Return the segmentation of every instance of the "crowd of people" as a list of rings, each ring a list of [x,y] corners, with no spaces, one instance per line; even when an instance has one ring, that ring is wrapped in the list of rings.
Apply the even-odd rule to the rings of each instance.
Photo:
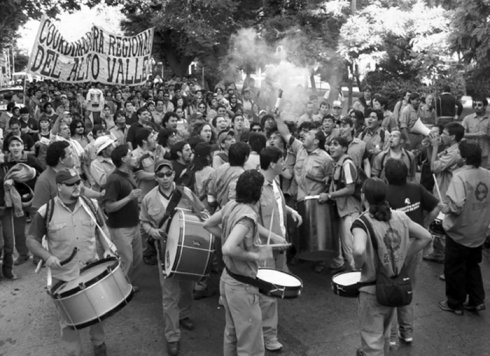
[[[97,258],[97,246],[102,246],[103,256],[118,254],[124,272],[138,291],[137,272],[141,263],[161,266],[171,213],[177,207],[189,209],[202,218],[205,228],[217,238],[213,268],[221,273],[220,300],[226,311],[224,355],[258,355],[282,349],[277,333],[277,299],[261,294],[253,282],[261,265],[289,273],[288,265],[300,262],[312,220],[305,202],[313,198],[332,207],[331,222],[337,226],[338,235],[322,237],[339,241],[331,259],[316,259],[311,264],[316,273],[361,270],[361,281],[371,281],[377,269],[384,268],[393,276],[406,264],[413,283],[421,259],[443,263],[447,298],[439,303],[441,309],[461,316],[464,310],[477,311],[485,310],[485,295],[479,266],[490,214],[490,129],[487,98],[473,97],[473,113],[461,119],[461,106],[447,88],[438,96],[408,92],[390,111],[387,98],[367,88],[349,109],[343,100],[330,100],[309,92],[303,105],[292,107],[286,96],[278,107],[274,107],[275,97],[266,102],[250,80],[239,89],[234,83],[220,83],[212,90],[203,90],[195,79],[177,79],[135,87],[111,87],[100,85],[71,85],[46,81],[28,84],[23,108],[12,99],[0,117],[0,126],[3,152],[0,156],[2,229],[2,272],[5,279],[16,280],[15,267],[29,260],[31,250],[36,265],[43,260],[57,282],[75,279],[81,267]],[[398,308],[383,307],[376,302],[374,285],[360,288],[361,347],[357,355],[383,355],[386,334],[391,332],[390,343],[413,341],[413,304]],[[212,295],[206,276],[196,283],[160,275],[167,351],[176,356],[180,349],[180,328],[192,330],[191,301]],[[102,323],[90,327],[95,355],[106,355]],[[81,352],[81,341],[77,334],[66,330],[62,337],[77,355]],[[377,258],[363,217],[367,215],[379,246]],[[69,264],[61,266],[75,245],[82,250]],[[100,225],[110,240],[95,233]],[[267,246],[271,242],[281,248]]]

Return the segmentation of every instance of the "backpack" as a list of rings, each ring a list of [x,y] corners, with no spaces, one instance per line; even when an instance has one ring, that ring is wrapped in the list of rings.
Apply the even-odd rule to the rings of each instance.
[[[91,212],[96,219],[96,221],[99,226],[103,226],[104,222],[101,218],[97,212],[97,208],[96,207],[90,199],[84,196],[80,195],[81,200],[82,199],[86,206],[88,206]],[[54,211],[54,197],[47,202],[46,207],[46,211],[44,219],[46,228],[47,229],[50,221],[51,221]]]
[[[348,161],[352,162],[352,163],[356,169],[357,175],[356,173],[355,190],[353,196],[360,201],[361,199],[361,192],[364,182],[367,178],[367,176],[363,170],[356,166],[354,162],[350,156],[346,156],[340,163],[339,165],[343,170],[343,166],[346,161]],[[340,177],[342,176],[340,175],[338,180],[334,180],[335,185],[340,188],[344,188],[345,184],[341,182]]]
[[[376,257],[376,294],[377,302],[381,305],[391,307],[400,307],[408,305],[411,303],[413,294],[412,289],[411,280],[408,274],[407,267],[405,263],[398,274],[392,277],[388,276],[385,270],[381,265],[378,253],[378,244],[371,224],[366,216],[362,214],[359,218],[366,227],[374,249]]]

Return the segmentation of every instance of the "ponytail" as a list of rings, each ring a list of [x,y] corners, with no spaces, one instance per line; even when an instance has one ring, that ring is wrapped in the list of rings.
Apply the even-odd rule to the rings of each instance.
[[[390,221],[392,213],[389,204],[386,200],[387,186],[381,179],[377,178],[370,178],[365,181],[362,190],[365,198],[369,204],[369,211],[377,221]]]
[[[372,205],[370,205],[369,210],[369,211],[377,221],[383,221],[388,222],[391,218],[392,213],[389,204],[385,201],[378,204]]]

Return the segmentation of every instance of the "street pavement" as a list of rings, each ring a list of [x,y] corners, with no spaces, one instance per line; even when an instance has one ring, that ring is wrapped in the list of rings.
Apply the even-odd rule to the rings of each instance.
[[[319,274],[313,272],[309,263],[304,263],[290,267],[292,272],[298,275],[304,282],[303,293],[299,298],[279,301],[279,337],[284,346],[281,356],[354,355],[360,343],[357,319],[357,300],[337,296],[331,291],[330,277],[327,272]],[[402,344],[398,349],[391,351],[389,355],[474,356],[490,355],[490,309],[479,314],[467,312],[461,317],[438,309],[438,301],[444,299],[444,283],[437,278],[442,271],[442,265],[423,261],[419,268],[414,300],[416,306],[414,340],[411,346]],[[57,356],[66,354],[59,340],[59,328],[53,303],[45,289],[45,269],[35,275],[33,263],[29,262],[15,269],[22,278],[16,281],[0,280],[0,356]],[[139,282],[140,290],[128,305],[104,322],[108,355],[126,356],[149,355],[167,355],[164,337],[160,287],[156,267],[145,265],[141,267]],[[195,301],[193,308],[193,319],[196,325],[195,331],[182,331],[181,355],[217,356],[222,354],[222,339],[224,324],[224,309],[218,305],[218,294],[212,297]],[[486,294],[490,292],[490,251],[485,249],[482,265]],[[90,356],[92,352],[87,330],[82,330],[85,353]],[[217,276],[213,274],[212,287],[217,289]]]

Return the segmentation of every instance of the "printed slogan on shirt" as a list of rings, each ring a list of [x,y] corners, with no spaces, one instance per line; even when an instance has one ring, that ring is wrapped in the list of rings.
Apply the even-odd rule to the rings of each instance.
[[[128,86],[139,85],[146,81],[147,77],[151,72],[151,58],[153,39],[153,27],[133,36],[121,36],[110,33],[99,27],[95,26],[77,41],[69,42],[64,39],[63,35],[50,18],[43,16],[35,41],[27,69],[32,73],[58,82],[71,83],[97,82],[110,85],[124,85]]]

